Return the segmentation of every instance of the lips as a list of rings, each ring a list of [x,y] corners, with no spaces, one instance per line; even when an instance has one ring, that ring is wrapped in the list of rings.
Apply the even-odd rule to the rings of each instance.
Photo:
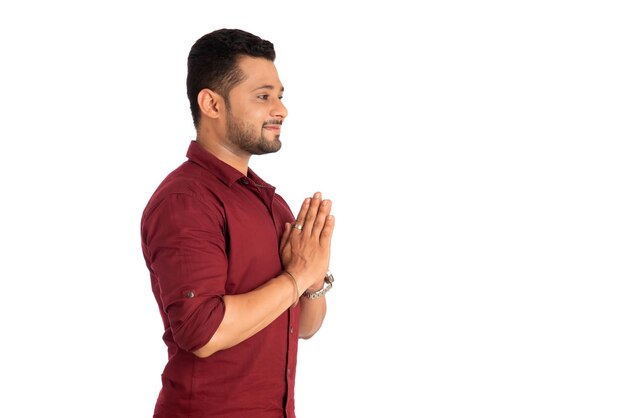
[[[279,125],[265,125],[263,128],[271,131],[275,133],[280,133],[281,129],[281,126]]]

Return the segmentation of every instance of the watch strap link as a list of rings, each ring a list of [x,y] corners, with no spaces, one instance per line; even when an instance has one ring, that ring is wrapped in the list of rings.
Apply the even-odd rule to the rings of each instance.
[[[334,278],[331,272],[328,271],[324,279],[324,286],[320,290],[313,292],[305,291],[303,295],[312,300],[317,299],[325,295],[332,287],[334,282]]]

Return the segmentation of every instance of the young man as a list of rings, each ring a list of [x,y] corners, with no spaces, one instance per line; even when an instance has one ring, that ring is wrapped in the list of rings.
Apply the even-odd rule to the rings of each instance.
[[[265,182],[248,167],[250,156],[279,151],[281,126],[288,113],[281,100],[284,90],[274,64],[275,55],[273,44],[252,34],[237,29],[220,29],[202,37],[192,46],[188,59],[187,91],[197,136],[187,149],[188,160],[167,176],[154,193],[144,211],[141,222],[142,249],[151,278],[152,288],[165,326],[164,341],[168,349],[168,360],[162,375],[162,385],[153,417],[228,417],[263,418],[294,417],[294,387],[298,338],[309,338],[320,329],[326,313],[325,293],[332,285],[332,275],[328,273],[331,241],[334,225],[330,200],[323,200],[319,191],[304,201],[295,220],[286,202]]]

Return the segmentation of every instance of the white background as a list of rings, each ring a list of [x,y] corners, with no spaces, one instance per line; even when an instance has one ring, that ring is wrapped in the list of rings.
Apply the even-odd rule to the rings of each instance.
[[[5,2],[0,8],[0,68],[1,296],[0,417],[150,417],[166,356],[160,319],[140,250],[139,223],[142,209],[159,181],[182,161],[194,133],[185,91],[186,57],[195,39],[224,26],[245,29],[274,42],[289,115],[283,130],[283,149],[275,155],[252,158],[251,167],[279,190],[294,209],[317,189],[333,201],[337,221],[331,266],[338,282],[328,297],[329,309],[325,325],[313,339],[301,342],[296,393],[297,417],[626,417],[626,216],[626,76],[626,16],[619,1],[473,1],[402,2],[377,2],[116,2]]]

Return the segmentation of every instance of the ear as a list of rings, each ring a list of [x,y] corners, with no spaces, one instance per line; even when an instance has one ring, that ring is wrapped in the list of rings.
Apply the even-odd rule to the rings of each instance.
[[[225,111],[225,104],[222,96],[215,92],[209,89],[202,89],[198,94],[197,98],[200,111],[205,115],[210,118],[214,119],[219,117],[221,113]]]

